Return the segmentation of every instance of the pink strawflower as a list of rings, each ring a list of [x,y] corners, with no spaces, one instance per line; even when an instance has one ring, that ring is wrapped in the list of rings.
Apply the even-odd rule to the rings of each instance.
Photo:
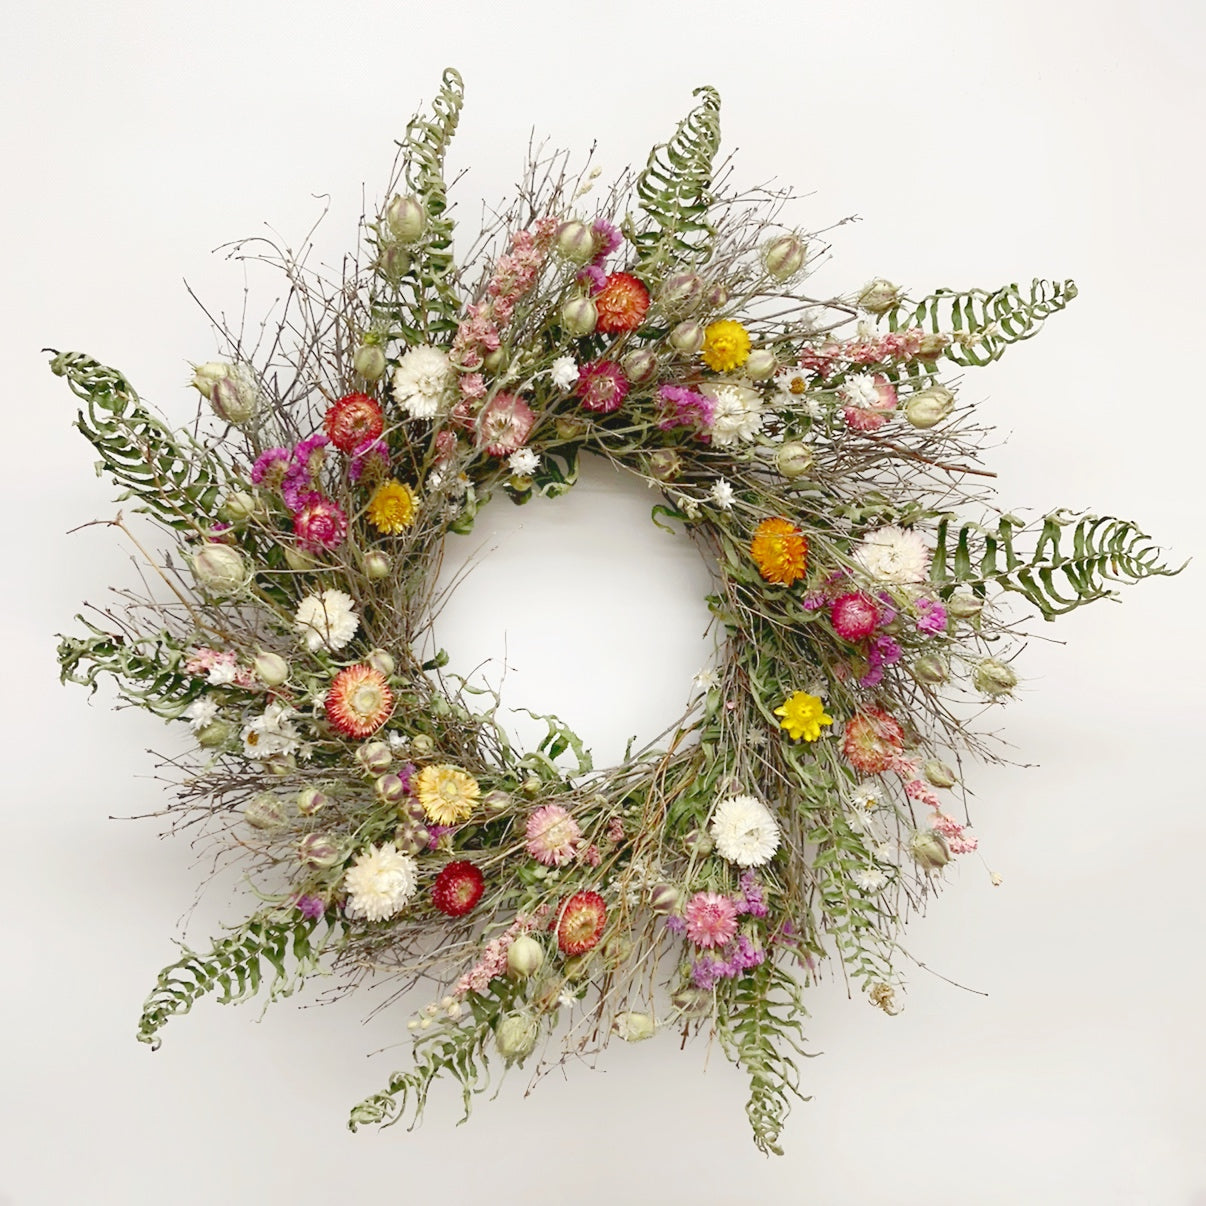
[[[845,641],[855,643],[871,635],[879,623],[880,611],[876,603],[866,595],[859,592],[854,592],[841,595],[830,605],[830,619],[837,634]]]
[[[536,416],[529,406],[517,395],[500,392],[486,405],[477,421],[478,441],[487,453],[494,456],[508,456],[524,445],[535,423]]]
[[[347,517],[338,505],[316,494],[305,505],[294,518],[294,532],[300,546],[310,550],[338,548],[347,535]]]
[[[531,857],[544,865],[558,867],[566,865],[575,857],[581,837],[581,831],[577,823],[566,809],[558,805],[545,805],[535,811],[528,819],[525,830],[526,848]]]
[[[887,415],[896,409],[897,403],[896,391],[886,377],[881,374],[870,376],[866,374],[857,374],[847,379],[838,389],[838,396],[843,408],[843,415],[848,426],[858,431],[867,432],[873,431],[883,426]]]
[[[629,381],[620,366],[610,361],[603,360],[584,365],[580,369],[575,391],[584,408],[599,413],[612,413],[621,407],[629,391]]]
[[[737,906],[730,897],[713,892],[697,892],[688,903],[684,911],[687,937],[699,947],[706,948],[725,945],[734,937],[737,927]]]

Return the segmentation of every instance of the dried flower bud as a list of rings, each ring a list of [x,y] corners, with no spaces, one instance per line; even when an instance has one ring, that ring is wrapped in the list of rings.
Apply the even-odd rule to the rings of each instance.
[[[360,765],[370,774],[378,775],[386,772],[392,763],[392,752],[387,744],[381,741],[373,741],[360,746],[357,750],[355,756]]]
[[[544,963],[544,950],[539,941],[527,935],[521,935],[513,941],[507,953],[507,964],[509,973],[516,978],[527,978],[536,973]]]
[[[364,557],[363,564],[364,574],[371,580],[381,580],[389,576],[392,568],[392,561],[386,554],[379,552],[370,552]]]
[[[900,299],[901,292],[898,286],[882,278],[876,278],[864,287],[857,300],[858,306],[866,312],[880,316],[892,309]]]
[[[930,685],[937,685],[948,681],[950,675],[948,660],[939,654],[931,653],[918,658],[910,665],[910,670],[914,678],[919,682]]]
[[[434,741],[429,735],[420,733],[414,735],[411,739],[411,748],[416,755],[422,756],[430,753],[434,748]]]
[[[955,771],[947,764],[940,760],[932,759],[925,762],[923,769],[923,773],[928,782],[935,787],[944,788],[953,787],[958,781]]]
[[[689,855],[697,857],[706,857],[711,853],[714,847],[714,842],[707,830],[694,829],[683,838],[683,846]]]
[[[539,1032],[538,1024],[528,1011],[515,1010],[502,1016],[495,1027],[495,1041],[497,1048],[507,1065],[514,1063],[522,1063],[535,1047]]]
[[[938,870],[949,862],[950,854],[947,846],[941,835],[933,830],[914,830],[909,842],[909,850],[917,864],[927,871]]]
[[[693,272],[681,272],[673,274],[665,280],[658,297],[658,302],[668,314],[681,314],[689,312],[700,302],[704,288],[704,281]]]
[[[759,381],[768,379],[774,375],[778,368],[778,363],[774,353],[767,349],[755,349],[749,356],[743,368],[744,373],[752,380]]]
[[[652,911],[659,914],[668,915],[676,912],[681,901],[681,894],[678,888],[671,884],[662,883],[654,886],[650,891],[649,898],[649,904]]]
[[[686,986],[675,991],[670,998],[671,1005],[685,1015],[696,1015],[707,1011],[711,1003],[711,993],[693,986]]]
[[[233,491],[225,497],[219,509],[222,518],[233,524],[241,524],[265,514],[264,508],[253,494],[245,491]]]
[[[329,802],[328,797],[322,792],[315,788],[310,787],[299,790],[297,798],[297,810],[303,816],[311,816],[322,810]]]
[[[388,280],[396,284],[408,273],[411,267],[412,257],[405,247],[399,244],[389,244],[383,248],[379,256],[377,266],[380,273]]]
[[[688,320],[679,323],[669,332],[668,341],[672,348],[685,355],[694,355],[702,349],[705,341],[705,329],[698,321]]]
[[[308,572],[318,568],[320,563],[317,559],[293,545],[285,544],[283,548],[284,557],[288,567],[295,572]]]
[[[418,242],[426,230],[427,222],[427,213],[420,199],[413,195],[403,196],[395,195],[386,207],[386,219],[390,229],[396,238],[403,244],[413,244]]]
[[[555,249],[560,256],[571,263],[578,265],[584,265],[594,257],[596,248],[595,236],[588,225],[581,221],[575,220],[563,223],[558,229],[555,238]]]
[[[191,563],[192,572],[198,583],[208,594],[219,597],[237,594],[248,585],[252,577],[252,571],[249,562],[239,550],[224,544],[207,544],[194,554]]]
[[[658,363],[656,354],[650,348],[639,348],[630,352],[621,359],[621,367],[631,383],[636,384],[641,384],[651,379],[656,374]]]
[[[520,787],[521,792],[528,797],[533,798],[539,795],[543,785],[541,779],[535,775],[531,775],[523,781]]]
[[[399,852],[413,856],[425,851],[429,846],[431,838],[430,831],[420,822],[409,818],[395,830],[395,846]]]
[[[382,649],[374,649],[364,659],[367,664],[387,678],[393,675],[395,670],[395,660],[390,653]]]
[[[916,354],[918,358],[927,359],[935,359],[944,351],[951,341],[949,336],[941,333],[931,332],[923,334]]]
[[[708,308],[712,310],[719,310],[727,306],[730,299],[730,292],[726,285],[718,282],[711,287],[705,300]]]
[[[304,836],[298,844],[298,857],[302,863],[313,867],[323,869],[332,867],[341,861],[341,852],[339,843],[331,834],[312,833]]]
[[[260,407],[257,387],[249,376],[234,369],[230,374],[214,382],[209,396],[212,409],[224,421],[237,425],[244,425],[254,417]]]
[[[671,481],[678,477],[682,469],[682,458],[676,450],[668,448],[656,449],[647,455],[647,463],[649,475],[658,481],[667,482]]]
[[[260,651],[254,660],[253,669],[257,677],[268,687],[277,687],[283,685],[288,679],[290,675],[290,665],[284,658],[277,654],[265,651]]]
[[[782,477],[792,480],[808,475],[814,466],[815,457],[808,445],[798,441],[791,441],[781,445],[776,452],[776,467]]]
[[[407,798],[408,794],[404,783],[400,776],[390,773],[378,777],[374,784],[374,790],[378,797],[385,802],[396,804]]]
[[[220,718],[216,718],[200,728],[195,734],[197,742],[202,748],[215,749],[225,745],[235,734],[235,726],[228,721]]]
[[[262,830],[273,830],[284,826],[286,822],[285,810],[279,798],[274,794],[266,792],[257,795],[244,807],[243,816],[245,821],[254,828]]]
[[[989,658],[977,663],[973,670],[972,680],[975,688],[982,693],[994,698],[1010,694],[1019,682],[1018,677],[1011,667],[995,658]]]
[[[485,372],[492,374],[497,374],[505,367],[507,360],[507,354],[504,349],[500,347],[491,351],[483,358],[482,367]]]
[[[562,309],[561,322],[564,329],[571,337],[584,337],[593,333],[596,327],[598,314],[596,304],[588,297],[576,297],[567,302]]]
[[[795,234],[783,234],[769,241],[763,249],[763,263],[768,274],[778,282],[784,282],[800,271],[804,264],[806,255],[806,244]]]
[[[194,366],[194,375],[190,384],[202,394],[207,400],[211,399],[213,386],[217,381],[225,379],[231,371],[232,366],[223,362],[208,362],[201,365]]]
[[[613,1029],[618,1036],[629,1042],[638,1042],[652,1037],[656,1030],[656,1025],[653,1018],[649,1014],[638,1012],[624,1011],[617,1014],[613,1021]]]
[[[570,415],[557,417],[555,428],[558,438],[567,441],[572,441],[580,439],[585,436],[590,427],[587,421],[578,416]]]
[[[980,615],[985,602],[978,596],[969,591],[955,591],[946,602],[948,613],[956,619],[974,619]]]
[[[512,802],[510,795],[504,791],[495,789],[482,796],[480,801],[483,808],[487,813],[498,814],[508,809]]]
[[[385,354],[381,347],[374,343],[366,343],[358,347],[353,358],[354,371],[367,381],[377,381],[384,375],[387,365]]]
[[[911,396],[905,405],[905,417],[912,426],[919,429],[931,428],[949,416],[954,407],[954,394],[949,390],[940,386],[935,386],[920,391]]]

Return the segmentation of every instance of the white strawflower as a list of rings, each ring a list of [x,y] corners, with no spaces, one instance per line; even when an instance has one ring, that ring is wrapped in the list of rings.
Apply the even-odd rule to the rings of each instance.
[[[883,583],[906,584],[918,584],[927,580],[931,551],[917,531],[893,525],[875,530],[866,535],[854,552],[854,557],[871,578]]]
[[[712,398],[714,405],[714,417],[709,430],[713,445],[730,446],[740,441],[754,440],[761,431],[762,423],[762,402],[760,394],[754,389],[743,386],[730,385],[719,387],[703,386],[701,391]]]
[[[393,375],[392,386],[395,399],[414,419],[432,419],[443,404],[451,400],[455,379],[455,372],[447,355],[434,347],[420,346],[409,351],[403,356]]]
[[[862,409],[879,409],[879,397],[873,375],[864,373],[852,376],[839,387],[837,393],[844,405]]]
[[[207,674],[206,680],[209,685],[226,685],[234,682],[236,677],[236,668],[233,659],[214,662]]]
[[[560,389],[568,389],[575,384],[579,376],[579,369],[577,364],[571,356],[566,355],[559,357],[553,361],[550,371],[550,377],[553,385]]]
[[[295,618],[296,626],[309,651],[315,652],[324,647],[333,652],[347,645],[357,631],[359,621],[352,598],[342,591],[331,589],[307,596],[298,606]]]
[[[717,853],[725,859],[742,867],[761,866],[770,860],[780,844],[780,830],[769,810],[755,797],[747,795],[734,795],[721,800],[717,805],[711,824],[711,831]]]
[[[410,856],[398,852],[393,843],[386,843],[379,847],[374,846],[358,855],[353,866],[344,875],[344,885],[348,893],[347,914],[373,921],[385,920],[398,913],[415,894],[417,887],[417,865]]]
[[[274,702],[266,708],[263,714],[251,720],[244,728],[241,734],[246,755],[251,758],[260,759],[283,756],[295,753],[300,747],[300,735],[294,727],[292,722],[296,714],[290,707]]]
[[[183,714],[188,721],[193,732],[197,732],[204,728],[215,719],[219,710],[218,704],[208,696],[201,696],[190,704]]]
[[[731,509],[735,496],[733,488],[726,479],[720,478],[714,483],[709,496],[714,504],[722,510],[727,511]]]
[[[529,448],[524,447],[518,450],[508,458],[508,464],[512,473],[521,476],[529,476],[537,471],[540,463],[540,456]]]
[[[861,889],[868,892],[877,892],[887,883],[887,875],[877,867],[867,867],[854,872],[853,879],[856,885]]]

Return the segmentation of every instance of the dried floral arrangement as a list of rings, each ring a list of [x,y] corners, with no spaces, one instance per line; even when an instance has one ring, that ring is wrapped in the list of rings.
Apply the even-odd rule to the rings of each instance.
[[[192,730],[169,818],[243,863],[256,889],[252,913],[202,952],[189,949],[161,973],[140,1017],[138,1039],[157,1047],[164,1024],[209,993],[224,1001],[287,995],[314,973],[411,994],[414,1064],[352,1110],[351,1126],[419,1117],[438,1077],[459,1082],[467,1112],[498,1062],[543,1070],[619,1038],[706,1033],[749,1075],[748,1116],[759,1148],[777,1153],[805,1048],[804,989],[834,961],[852,986],[891,1014],[909,963],[900,927],[940,885],[945,865],[976,850],[961,784],[964,754],[994,755],[975,734],[975,716],[1011,697],[1023,634],[999,600],[1011,594],[1047,620],[1169,568],[1133,523],[1055,510],[1030,524],[992,507],[978,453],[986,431],[952,391],[960,372],[994,360],[1076,296],[1071,281],[909,297],[881,279],[844,298],[810,298],[804,286],[824,241],[781,224],[787,193],[733,191],[718,165],[719,96],[706,86],[670,139],[607,191],[559,155],[534,154],[514,205],[488,224],[458,265],[443,165],[462,107],[461,78],[447,70],[430,114],[411,121],[380,211],[362,221],[358,251],[333,281],[279,248],[268,255],[289,281],[285,312],[254,339],[223,329],[223,359],[196,366],[197,422],[181,431],[156,418],[121,374],[81,354],[54,354],[51,365],[82,401],[78,425],[129,502],[155,522],[170,546],[155,556],[118,520],[153,570],[154,589],[101,610],[58,649],[64,679],[91,685],[111,674],[123,699]],[[491,497],[552,499],[570,489],[588,452],[659,488],[653,521],[690,535],[713,572],[718,658],[665,743],[598,772],[579,738],[554,716],[536,749],[517,749],[497,719],[499,700],[453,677],[428,639],[445,536],[466,531]]]

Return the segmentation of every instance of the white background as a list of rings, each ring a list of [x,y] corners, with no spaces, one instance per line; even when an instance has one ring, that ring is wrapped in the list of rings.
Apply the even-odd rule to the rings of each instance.
[[[834,986],[813,994],[807,1103],[792,1115],[785,1159],[765,1161],[747,1139],[741,1081],[718,1054],[663,1038],[548,1079],[525,1101],[522,1074],[457,1130],[451,1092],[438,1092],[421,1131],[347,1134],[345,1110],[407,1060],[404,1049],[364,1058],[404,1034],[402,1010],[359,1024],[376,999],[359,997],[322,1009],[202,1006],[170,1025],[158,1055],[133,1041],[135,1017],[201,876],[186,844],[107,817],[151,810],[162,797],[144,747],[171,744],[158,722],[56,684],[53,633],[70,629],[79,602],[132,575],[115,531],[64,532],[115,509],[39,347],[83,349],[125,370],[148,399],[183,417],[187,360],[207,360],[215,348],[181,278],[218,309],[241,305],[242,271],[208,249],[268,224],[297,241],[331,193],[326,247],[342,247],[362,194],[379,188],[408,115],[433,94],[446,62],[464,72],[468,98],[452,166],[472,169],[459,191],[466,222],[515,179],[532,125],[560,146],[599,143],[606,167],[641,159],[687,109],[693,85],[716,84],[740,182],[777,177],[811,194],[797,209],[802,227],[862,215],[839,231],[823,289],[851,290],[876,273],[924,290],[1069,275],[1082,287],[1075,306],[961,388],[1010,439],[991,456],[1006,505],[1086,507],[1140,520],[1180,557],[1201,556],[1203,10],[1189,0],[869,3],[506,5],[211,0],[198,5],[63,2],[9,8],[0,86],[5,174],[0,206],[4,282],[5,577],[3,914],[0,930],[0,1204],[7,1205],[432,1201],[884,1204],[1073,1203],[1204,1206],[1206,1194],[1203,902],[1201,563],[1070,618],[1025,653],[1022,698],[998,720],[1030,768],[986,769],[975,779],[977,832],[1000,889],[974,858],[949,875],[949,890],[911,935],[916,958],[983,997],[916,970],[904,1014],[891,1020]],[[647,524],[647,496],[597,482],[560,503],[488,513],[500,534],[440,634],[465,667],[506,643],[518,702],[562,712],[605,754],[671,720],[704,656],[693,554]],[[187,932],[198,943],[231,916],[207,896]]]

